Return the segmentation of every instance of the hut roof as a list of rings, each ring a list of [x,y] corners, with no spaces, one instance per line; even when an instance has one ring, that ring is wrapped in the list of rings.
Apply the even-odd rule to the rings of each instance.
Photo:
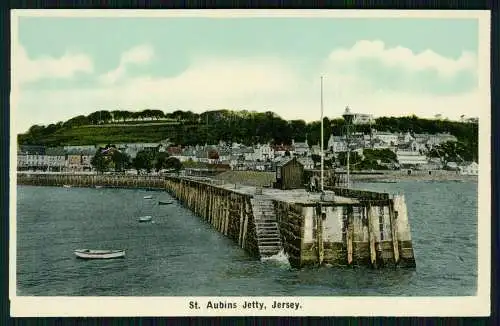
[[[298,161],[293,157],[285,157],[276,163],[277,168],[278,167],[281,167],[286,165],[292,161],[295,160],[300,164],[303,165],[302,163]]]

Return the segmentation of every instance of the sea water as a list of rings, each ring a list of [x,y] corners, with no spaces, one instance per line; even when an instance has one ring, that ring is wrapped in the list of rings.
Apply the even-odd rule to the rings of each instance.
[[[137,223],[144,207],[144,196],[153,195],[152,203],[162,200],[173,200],[167,193],[142,190],[17,186],[17,294],[41,296],[297,296],[452,296],[475,295],[477,284],[477,183],[472,181],[461,182],[402,181],[391,184],[354,184],[357,188],[405,193],[417,269],[371,269],[367,267],[346,268],[314,267],[292,270],[284,252],[267,259],[259,260],[250,256],[232,241],[213,229],[210,225],[176,202],[171,205],[153,205],[151,212],[155,223]],[[79,248],[102,249],[126,249],[126,258],[113,260],[81,260],[74,257],[73,250]]]

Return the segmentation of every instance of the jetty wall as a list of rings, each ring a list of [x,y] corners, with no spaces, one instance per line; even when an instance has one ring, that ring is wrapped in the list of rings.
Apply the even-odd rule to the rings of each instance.
[[[327,264],[335,266],[346,266],[365,265],[377,268],[395,266],[412,268],[416,267],[413,250],[408,215],[404,196],[389,196],[389,194],[343,188],[331,188],[327,190],[336,196],[354,199],[349,203],[333,200],[302,203],[281,199],[275,190],[273,196],[267,195],[257,188],[253,192],[236,185],[225,185],[214,180],[170,176],[166,177],[148,176],[18,174],[17,184],[57,186],[67,185],[85,187],[101,186],[105,187],[144,188],[165,190],[201,218],[253,256],[261,257],[278,246],[287,254],[292,267]],[[276,228],[272,227],[276,221]]]
[[[411,239],[410,230],[404,196],[396,196],[385,200],[363,200],[355,204],[335,204],[335,203],[308,205],[275,201],[275,206],[282,236],[284,249],[288,256],[292,266],[300,266],[324,264],[335,266],[365,265],[377,268],[395,266],[411,268],[416,267]]]
[[[182,178],[171,177],[165,179],[164,184],[165,188],[169,193],[206,222],[210,224],[217,230],[231,239],[241,247],[254,256],[260,257],[260,254],[257,241],[256,228],[251,200],[252,196],[223,188],[213,184]]]

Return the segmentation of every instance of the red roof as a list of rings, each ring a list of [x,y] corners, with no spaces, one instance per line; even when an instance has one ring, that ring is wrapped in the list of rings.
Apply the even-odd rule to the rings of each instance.
[[[290,151],[292,150],[292,146],[288,145],[274,145],[273,148],[275,151]]]
[[[182,147],[180,146],[170,146],[172,147],[168,147],[167,152],[171,155],[178,155],[182,154]]]

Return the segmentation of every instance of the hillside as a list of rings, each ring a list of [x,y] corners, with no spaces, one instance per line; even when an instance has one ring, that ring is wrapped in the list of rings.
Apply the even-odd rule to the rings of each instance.
[[[307,138],[309,145],[320,143],[321,125],[320,121],[306,122],[302,120],[285,120],[270,111],[262,113],[245,111],[216,110],[197,114],[191,112],[177,111],[165,114],[161,111],[144,110],[138,113],[126,113],[126,111],[97,111],[87,116],[77,116],[65,122],[60,122],[46,126],[32,126],[27,133],[18,135],[18,144],[34,144],[51,146],[72,145],[87,145],[107,143],[140,142],[156,142],[168,138],[176,144],[191,145],[208,143],[213,144],[223,140],[251,144],[271,142],[289,144],[293,141],[303,141]],[[407,117],[381,117],[376,119],[372,127],[379,131],[426,133],[432,134],[448,132],[455,136],[473,152],[477,153],[478,123],[441,120],[422,119],[415,116]],[[325,145],[331,133],[341,135],[345,128],[343,118],[330,119],[324,118],[325,133],[324,138]],[[358,126],[357,131],[369,133],[369,126]]]

